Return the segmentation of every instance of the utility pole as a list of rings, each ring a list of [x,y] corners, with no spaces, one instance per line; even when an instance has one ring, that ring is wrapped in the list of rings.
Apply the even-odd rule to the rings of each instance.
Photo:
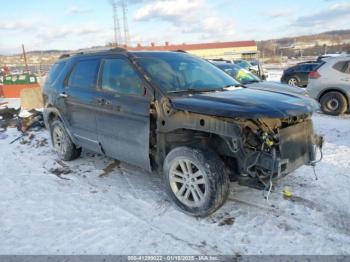
[[[121,3],[123,15],[123,19],[124,35],[124,43],[127,47],[129,44],[129,40],[130,42],[129,36],[130,38],[129,33],[128,23],[127,12],[128,12],[127,7],[127,0],[121,0]]]
[[[24,61],[27,74],[28,72],[29,74],[29,70],[27,60],[26,54],[24,46],[24,44],[22,44],[22,48]]]
[[[117,47],[121,42],[121,36],[119,20],[118,15],[117,4],[115,0],[109,0],[110,3],[112,7],[113,11],[114,30],[114,43]]]

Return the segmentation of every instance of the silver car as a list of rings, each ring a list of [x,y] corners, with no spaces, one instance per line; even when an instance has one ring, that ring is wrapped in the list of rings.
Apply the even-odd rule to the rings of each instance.
[[[350,92],[350,56],[340,56],[325,59],[321,65],[309,74],[309,82],[307,88],[308,95],[320,102],[322,111],[327,114],[334,115],[339,115],[344,113],[349,110]]]

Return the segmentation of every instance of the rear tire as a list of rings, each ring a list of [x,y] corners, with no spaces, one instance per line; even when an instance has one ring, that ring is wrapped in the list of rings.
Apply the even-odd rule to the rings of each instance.
[[[75,144],[72,141],[65,128],[63,124],[60,120],[54,120],[50,125],[50,130],[52,143],[54,148],[61,160],[68,161],[73,160],[79,157],[81,153],[81,148],[77,148]]]
[[[203,150],[186,147],[177,147],[170,152],[165,159],[163,169],[165,186],[169,196],[175,203],[178,208],[186,214],[199,217],[205,217],[217,210],[227,199],[229,192],[229,177],[224,163],[216,153],[210,150]]]
[[[343,94],[339,93],[341,92],[332,91],[325,94],[321,97],[320,102],[322,111],[326,114],[333,115],[339,115],[343,114],[347,111],[347,107],[348,107],[347,101]]]

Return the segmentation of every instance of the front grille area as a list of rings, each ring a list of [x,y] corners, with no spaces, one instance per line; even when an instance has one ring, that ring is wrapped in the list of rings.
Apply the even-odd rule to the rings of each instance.
[[[311,159],[312,152],[313,148],[312,142],[313,132],[313,126],[311,120],[307,120],[301,123],[281,129],[279,132],[280,158],[284,160],[288,160],[287,168],[289,173],[290,172],[305,164],[309,164],[313,159]]]

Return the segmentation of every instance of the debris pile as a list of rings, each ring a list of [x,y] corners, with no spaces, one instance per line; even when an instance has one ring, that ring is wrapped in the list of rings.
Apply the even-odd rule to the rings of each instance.
[[[56,175],[58,178],[66,180],[71,180],[68,178],[62,176],[67,175],[71,173],[72,173],[72,171],[69,167],[69,166],[65,164],[65,163],[60,160],[56,160],[55,165],[56,163],[56,166],[51,168],[48,170],[50,174]]]
[[[8,127],[16,127],[17,125],[17,121],[16,119],[20,111],[20,109],[8,108],[6,105],[6,103],[2,103],[0,106],[0,132],[2,133],[6,131]]]
[[[0,139],[6,139],[7,137],[6,132],[8,128],[17,128],[21,133],[17,138],[10,142],[11,144],[17,141],[26,136],[28,136],[29,140],[33,140],[35,135],[32,133],[28,133],[31,131],[36,131],[40,130],[45,127],[42,112],[39,110],[34,109],[27,111],[20,108],[19,109],[13,108],[9,108],[6,102],[2,102],[0,105]],[[47,141],[38,141],[38,147],[40,143],[47,143]]]

